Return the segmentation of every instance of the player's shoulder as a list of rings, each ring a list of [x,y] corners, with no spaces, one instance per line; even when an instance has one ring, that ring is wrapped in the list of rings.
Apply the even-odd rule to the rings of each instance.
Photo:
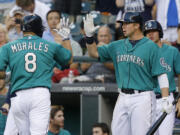
[[[152,45],[156,45],[156,47],[158,47],[157,44],[148,38],[146,37],[143,38],[146,44]]]
[[[71,135],[69,131],[64,129],[60,129],[60,134],[62,131],[63,135]]]
[[[174,51],[178,51],[179,52],[177,48],[171,45],[165,44],[163,44],[164,47],[170,50]]]
[[[62,47],[62,45],[57,43],[46,40],[42,38],[41,39],[43,43],[44,41],[44,43],[49,45],[50,47],[54,47],[54,48],[58,47]]]
[[[145,43],[144,44],[146,47],[147,49],[148,47],[152,49],[154,48],[155,49],[159,49],[159,46],[154,42],[148,38],[146,37],[144,37]]]
[[[121,46],[125,44],[125,39],[120,39],[122,40],[117,40],[112,42],[108,45],[110,45],[110,47],[115,48],[113,47],[117,48],[117,46],[121,45]]]

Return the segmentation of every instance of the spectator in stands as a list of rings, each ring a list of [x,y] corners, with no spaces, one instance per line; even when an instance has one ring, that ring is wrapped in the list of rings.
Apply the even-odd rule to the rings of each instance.
[[[112,1],[108,0],[96,0],[96,10],[99,11],[104,15],[116,15],[117,14],[119,10],[116,5],[115,2],[115,0],[110,0]]]
[[[103,74],[102,79],[104,75],[104,77],[103,81],[108,81],[113,82],[115,81],[114,68],[113,63],[91,63],[93,64],[89,63],[82,63],[81,65],[81,69],[83,72],[87,72],[85,74],[93,79],[94,79],[98,76]],[[104,25],[105,26],[101,26],[98,31],[97,38],[98,42],[97,46],[100,46],[110,43],[111,39],[112,41],[112,36],[110,30],[110,28],[108,26]],[[88,51],[87,53],[84,55],[88,55]]]
[[[105,123],[97,123],[93,125],[92,130],[92,135],[110,135],[110,133],[108,125]]]
[[[0,24],[0,47],[7,43],[8,41],[8,37],[6,29],[4,25],[2,24]]]
[[[5,85],[5,80],[0,79],[0,95],[6,95],[8,90],[6,86]]]
[[[71,15],[76,15],[80,14],[81,10],[81,0],[54,0],[54,4],[53,9],[59,10],[61,14],[62,13],[65,13]]]
[[[116,18],[116,16],[119,10],[115,3],[115,0],[96,0],[95,10],[98,11],[100,11],[101,15],[101,22],[105,24],[113,24],[115,22]]]
[[[57,33],[54,29],[56,29],[58,26],[60,22],[61,14],[60,16],[59,11],[55,10],[50,10],[47,14],[46,18],[48,23],[49,29],[45,31],[44,30],[43,36],[42,38],[52,42],[56,42],[58,41],[62,43],[63,45],[63,43],[62,39],[60,39]],[[78,42],[74,41],[70,36],[70,40],[73,52],[73,56],[82,56],[82,50]],[[67,77],[68,73],[69,72],[64,73],[59,70],[60,69],[55,68],[54,71],[53,82],[58,82],[60,81],[62,77]],[[73,63],[70,65],[70,69],[75,70],[74,72],[78,72],[77,70],[79,66],[79,63]]]
[[[168,41],[173,42],[177,40],[177,29],[178,25],[180,22],[180,1],[178,0],[156,0],[156,4],[155,8],[152,8],[156,11],[153,11],[154,15],[152,16],[156,17],[156,20],[161,24],[163,29],[164,35],[163,39],[167,39]]]
[[[47,5],[37,0],[16,0],[16,4],[10,11],[9,15],[12,16],[13,16],[13,12],[18,9],[22,9],[25,15],[36,14],[40,16],[42,18],[43,22],[43,26],[46,27],[47,27],[46,16],[47,13],[50,9]]]
[[[176,41],[172,43],[174,47],[175,46],[180,52],[180,25],[179,23],[177,30],[178,37]]]
[[[48,135],[71,135],[69,131],[62,128],[64,128],[64,108],[61,106],[55,105],[57,106],[53,106],[51,107],[50,118],[50,122],[49,126]]]
[[[154,1],[155,0],[116,0],[116,4],[117,6],[122,8],[123,6],[124,8],[124,12],[140,12],[144,20],[144,21],[151,20],[152,18],[152,17],[151,13]]]
[[[16,9],[18,10],[14,10],[12,16],[7,16],[6,21],[6,28],[8,31],[8,32],[9,41],[11,41],[22,38],[23,37],[23,33],[21,29],[21,25],[22,19],[24,15],[24,12],[20,9]]]

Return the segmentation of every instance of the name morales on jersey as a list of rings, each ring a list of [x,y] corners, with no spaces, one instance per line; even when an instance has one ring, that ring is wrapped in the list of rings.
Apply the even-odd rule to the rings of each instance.
[[[140,66],[144,66],[144,61],[139,57],[133,55],[129,55],[125,54],[126,55],[117,55],[116,59],[117,57],[117,62],[132,62],[139,65]]]
[[[14,52],[16,52],[24,50],[36,50],[41,51],[48,52],[48,44],[43,44],[45,43],[41,42],[38,44],[35,42],[31,42],[25,43],[27,42],[21,42],[23,43],[19,43],[12,45],[11,44],[11,48],[14,54]]]
[[[166,63],[164,57],[162,57],[161,59],[160,57],[160,62],[161,66],[165,68],[167,71],[171,72],[171,66]]]

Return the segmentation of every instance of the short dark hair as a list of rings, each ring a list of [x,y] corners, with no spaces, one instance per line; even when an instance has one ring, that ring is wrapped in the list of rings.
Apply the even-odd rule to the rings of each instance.
[[[110,133],[108,125],[105,123],[95,123],[92,128],[97,128],[98,127],[102,129],[103,133],[107,133],[109,135],[109,131]]]
[[[58,111],[62,111],[63,112],[64,111],[64,107],[60,105],[55,105],[51,106],[50,118],[53,119],[54,119],[55,116]]]
[[[48,20],[48,15],[53,12],[56,12],[59,16],[60,19],[61,17],[61,15],[59,10],[51,9],[53,10],[49,10],[46,15],[46,20]]]
[[[21,7],[25,7],[30,6],[30,5],[35,3],[35,1],[33,0],[16,0],[16,2],[17,6]]]

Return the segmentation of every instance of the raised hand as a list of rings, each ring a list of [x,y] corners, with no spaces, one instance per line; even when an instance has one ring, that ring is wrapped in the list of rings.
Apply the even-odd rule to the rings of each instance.
[[[94,26],[93,17],[91,14],[87,14],[86,17],[83,18],[84,26],[85,33],[87,37],[92,37],[93,36],[95,32],[100,26]]]

